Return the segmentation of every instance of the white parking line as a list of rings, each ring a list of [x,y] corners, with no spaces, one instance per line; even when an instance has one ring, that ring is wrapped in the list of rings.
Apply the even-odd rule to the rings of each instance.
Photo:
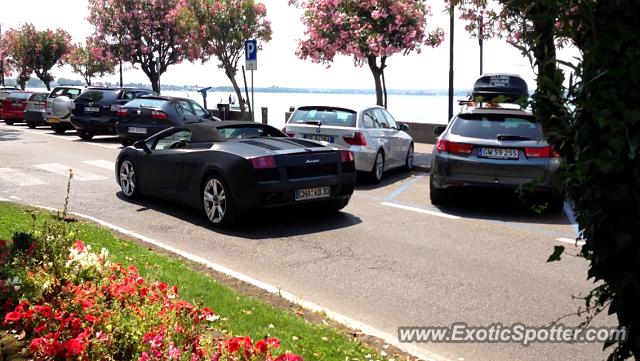
[[[20,186],[26,186],[43,185],[47,183],[43,181],[22,171],[10,168],[0,168],[0,180]]]
[[[556,240],[559,242],[566,243],[578,246],[582,246],[586,243],[583,241],[577,241],[576,243],[576,239],[562,238],[557,238]]]
[[[420,208],[407,206],[399,204],[386,202],[380,203],[385,206],[388,206],[419,213],[431,215],[456,220],[461,219],[461,217],[447,214],[442,212],[432,211]]]
[[[17,129],[23,132],[41,135],[44,136],[52,137],[59,140],[70,141],[75,141],[80,138],[70,138],[66,136],[62,136],[58,135],[45,133],[35,130],[23,129],[18,127]],[[115,144],[111,145],[91,142],[80,142],[78,143],[94,146],[110,149],[114,149],[116,150],[120,148],[120,146]]]
[[[49,163],[47,164],[40,164],[34,165],[34,167],[56,174],[61,175],[67,177],[69,176],[69,169],[73,170],[73,179],[80,181],[87,181],[104,180],[108,178],[86,171],[70,167],[62,164],[56,163]]]
[[[114,170],[115,168],[115,162],[108,161],[104,160],[89,160],[87,161],[83,161],[83,163],[110,170]]]

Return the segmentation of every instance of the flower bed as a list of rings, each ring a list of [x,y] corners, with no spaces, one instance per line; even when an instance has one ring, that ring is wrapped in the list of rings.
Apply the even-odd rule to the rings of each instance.
[[[302,360],[299,356],[287,352],[274,356],[280,345],[279,339],[266,337],[255,342],[249,336],[231,337],[215,329],[218,317],[208,308],[195,305],[180,298],[177,287],[144,279],[134,266],[125,267],[110,263],[108,251],[104,249],[97,253],[76,238],[70,227],[55,222],[45,226],[42,231],[14,234],[13,241],[0,241],[0,301],[3,326],[13,329],[19,338],[27,342],[30,353],[36,359],[65,359],[96,360],[107,359],[130,360]]]

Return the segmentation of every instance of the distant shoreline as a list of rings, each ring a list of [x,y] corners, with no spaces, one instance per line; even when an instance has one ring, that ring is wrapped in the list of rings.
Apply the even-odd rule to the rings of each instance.
[[[258,87],[254,88],[254,92],[267,93],[290,93],[313,94],[365,94],[370,95],[375,94],[375,89],[345,89],[323,88],[297,88],[273,86],[269,87]],[[388,89],[386,94],[391,95],[424,96],[448,96],[448,90],[444,89]],[[162,91],[189,91],[194,92],[203,87],[196,85],[180,85],[162,84]],[[51,83],[51,89],[59,84],[64,85],[77,85],[81,86],[85,83],[79,80],[63,79],[59,79],[58,82]],[[222,92],[235,93],[233,87],[229,86],[218,86],[209,88],[208,93]],[[27,84],[26,88],[45,88],[44,83],[35,79],[31,79]],[[125,83],[124,87],[141,88],[151,89],[150,85],[146,83]],[[467,96],[469,91],[467,90],[456,90],[453,96]],[[120,84],[108,83],[96,83],[95,86],[105,86],[116,87]],[[6,85],[16,85],[12,78],[6,81]],[[241,86],[241,90],[244,94],[245,89]]]

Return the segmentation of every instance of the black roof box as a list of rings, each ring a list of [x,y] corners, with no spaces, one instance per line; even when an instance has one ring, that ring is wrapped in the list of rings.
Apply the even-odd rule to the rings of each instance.
[[[497,102],[514,103],[526,100],[529,96],[527,83],[518,75],[508,74],[484,74],[475,82],[472,93],[472,98],[475,99],[481,97],[482,101],[491,102]]]

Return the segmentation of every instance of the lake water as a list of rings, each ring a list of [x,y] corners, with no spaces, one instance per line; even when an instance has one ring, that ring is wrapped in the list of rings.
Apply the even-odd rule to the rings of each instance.
[[[356,109],[375,104],[375,94],[346,94],[324,93],[284,93],[256,92],[254,96],[255,100],[255,117],[257,121],[261,121],[261,107],[267,107],[269,124],[278,128],[283,128],[285,121],[285,113],[292,107],[297,107],[307,105],[330,105]],[[404,122],[447,124],[448,112],[448,96],[404,95],[389,94],[388,99],[388,109],[397,121]],[[208,108],[215,109],[217,104],[221,102],[227,104],[231,93],[209,92],[207,96]],[[193,91],[162,91],[163,95],[186,97],[190,98],[201,104],[203,103],[200,93]],[[455,103],[464,97],[458,96],[454,98]],[[458,110],[458,106],[454,105],[454,111]],[[42,91],[46,89],[28,89]]]
[[[296,107],[307,105],[327,105],[340,106],[355,109],[375,104],[375,94],[340,94],[318,93],[279,93],[257,92],[253,95],[255,99],[255,121],[261,121],[261,107],[267,107],[269,124],[279,128],[283,127],[285,122],[285,114],[291,106]],[[388,95],[388,109],[397,121],[406,122],[446,124],[448,115],[448,96],[398,95]],[[209,109],[215,109],[217,102],[228,103],[230,93],[209,92],[207,96],[207,101]],[[202,97],[198,92],[163,91],[163,94],[188,97],[202,103]],[[455,102],[464,97],[454,97]],[[453,110],[457,110],[456,104]]]

